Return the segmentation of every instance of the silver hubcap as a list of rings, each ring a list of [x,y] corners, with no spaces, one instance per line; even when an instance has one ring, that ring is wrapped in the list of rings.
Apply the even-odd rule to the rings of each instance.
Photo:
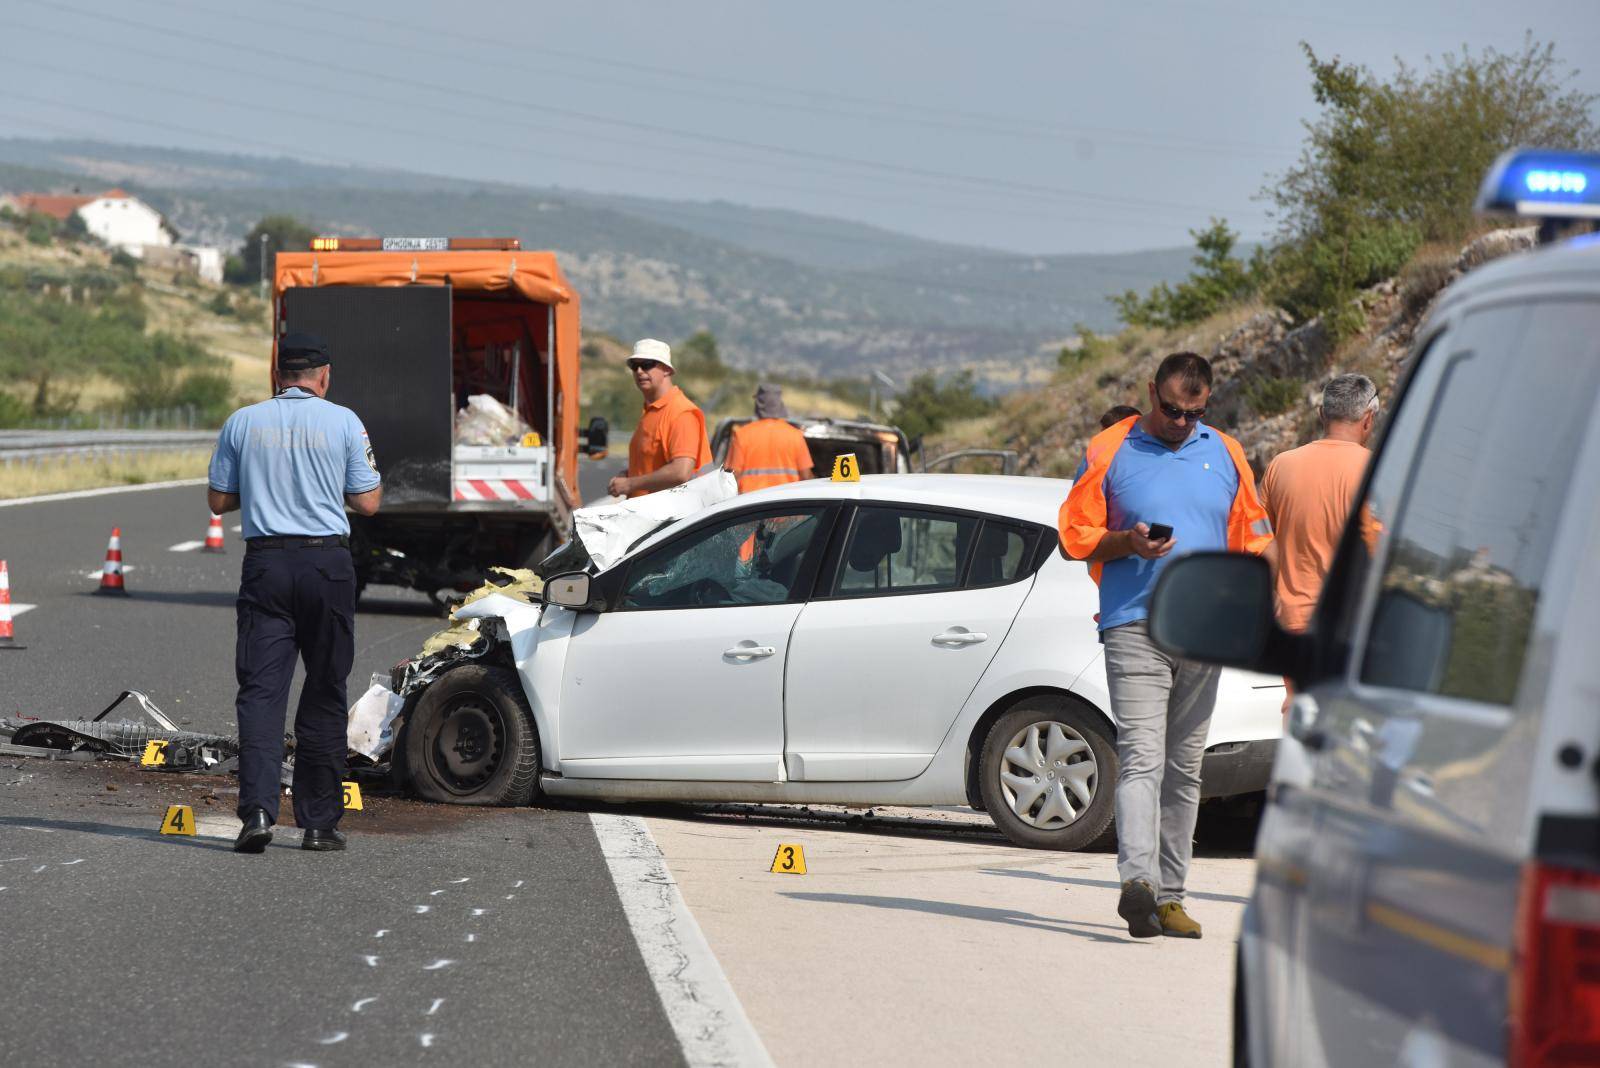
[[[1098,785],[1098,766],[1088,741],[1071,727],[1056,721],[1042,721],[1025,727],[1012,738],[1005,750],[1000,771],[1001,791],[1017,818],[1030,826],[1045,830],[1061,829],[1074,822],[1092,802]]]

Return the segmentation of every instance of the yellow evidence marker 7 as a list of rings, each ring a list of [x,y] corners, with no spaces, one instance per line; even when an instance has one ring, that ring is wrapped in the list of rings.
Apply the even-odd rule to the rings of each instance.
[[[807,873],[806,865],[802,846],[798,844],[779,844],[769,872],[781,874],[793,874],[802,875]]]
[[[140,765],[148,767],[165,765],[166,761],[165,752],[169,742],[165,740],[152,740],[147,743],[140,760]]]
[[[195,835],[193,811],[189,805],[170,805],[160,827],[160,835]]]
[[[839,482],[860,482],[859,464],[855,453],[836,455],[830,481]]]
[[[359,811],[363,810],[363,804],[359,784],[355,782],[347,781],[343,784],[343,808],[347,810],[354,810]]]

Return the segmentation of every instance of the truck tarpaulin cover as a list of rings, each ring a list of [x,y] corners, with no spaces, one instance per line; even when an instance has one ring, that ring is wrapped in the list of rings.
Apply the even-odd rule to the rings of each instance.
[[[563,276],[553,252],[517,251],[367,252],[285,252],[277,254],[274,274],[275,298],[289,288],[336,285],[367,286],[451,285],[457,293],[478,293],[543,304],[554,307],[558,470],[570,498],[577,503],[579,323],[579,296]]]

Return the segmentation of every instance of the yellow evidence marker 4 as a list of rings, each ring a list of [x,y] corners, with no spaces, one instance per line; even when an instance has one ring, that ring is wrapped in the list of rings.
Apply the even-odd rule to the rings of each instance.
[[[147,767],[164,765],[166,762],[165,751],[169,743],[165,740],[151,740],[147,744],[141,757],[140,764]]]
[[[359,811],[363,810],[363,803],[359,785],[360,784],[346,780],[343,784],[343,809],[348,810],[354,810]]]
[[[806,865],[802,846],[798,844],[779,844],[769,872],[773,873],[802,875],[807,873]]]
[[[170,805],[167,810],[164,818],[160,827],[160,835],[195,835],[193,811],[189,805]]]
[[[860,482],[859,464],[855,453],[847,453],[836,456],[831,475],[831,481],[838,482]]]

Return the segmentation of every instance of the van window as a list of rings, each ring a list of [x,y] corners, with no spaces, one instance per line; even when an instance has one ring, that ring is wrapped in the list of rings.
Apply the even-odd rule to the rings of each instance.
[[[1596,406],[1600,374],[1600,304],[1583,300],[1493,307],[1467,317],[1429,356],[1444,361],[1435,395],[1405,413],[1407,427],[1396,426],[1358,525],[1392,523],[1393,532],[1362,664],[1362,682],[1504,705],[1514,703],[1541,588],[1549,580],[1544,570],[1576,458]],[[1388,514],[1397,487],[1399,507]],[[1417,434],[1414,450],[1403,438]]]

